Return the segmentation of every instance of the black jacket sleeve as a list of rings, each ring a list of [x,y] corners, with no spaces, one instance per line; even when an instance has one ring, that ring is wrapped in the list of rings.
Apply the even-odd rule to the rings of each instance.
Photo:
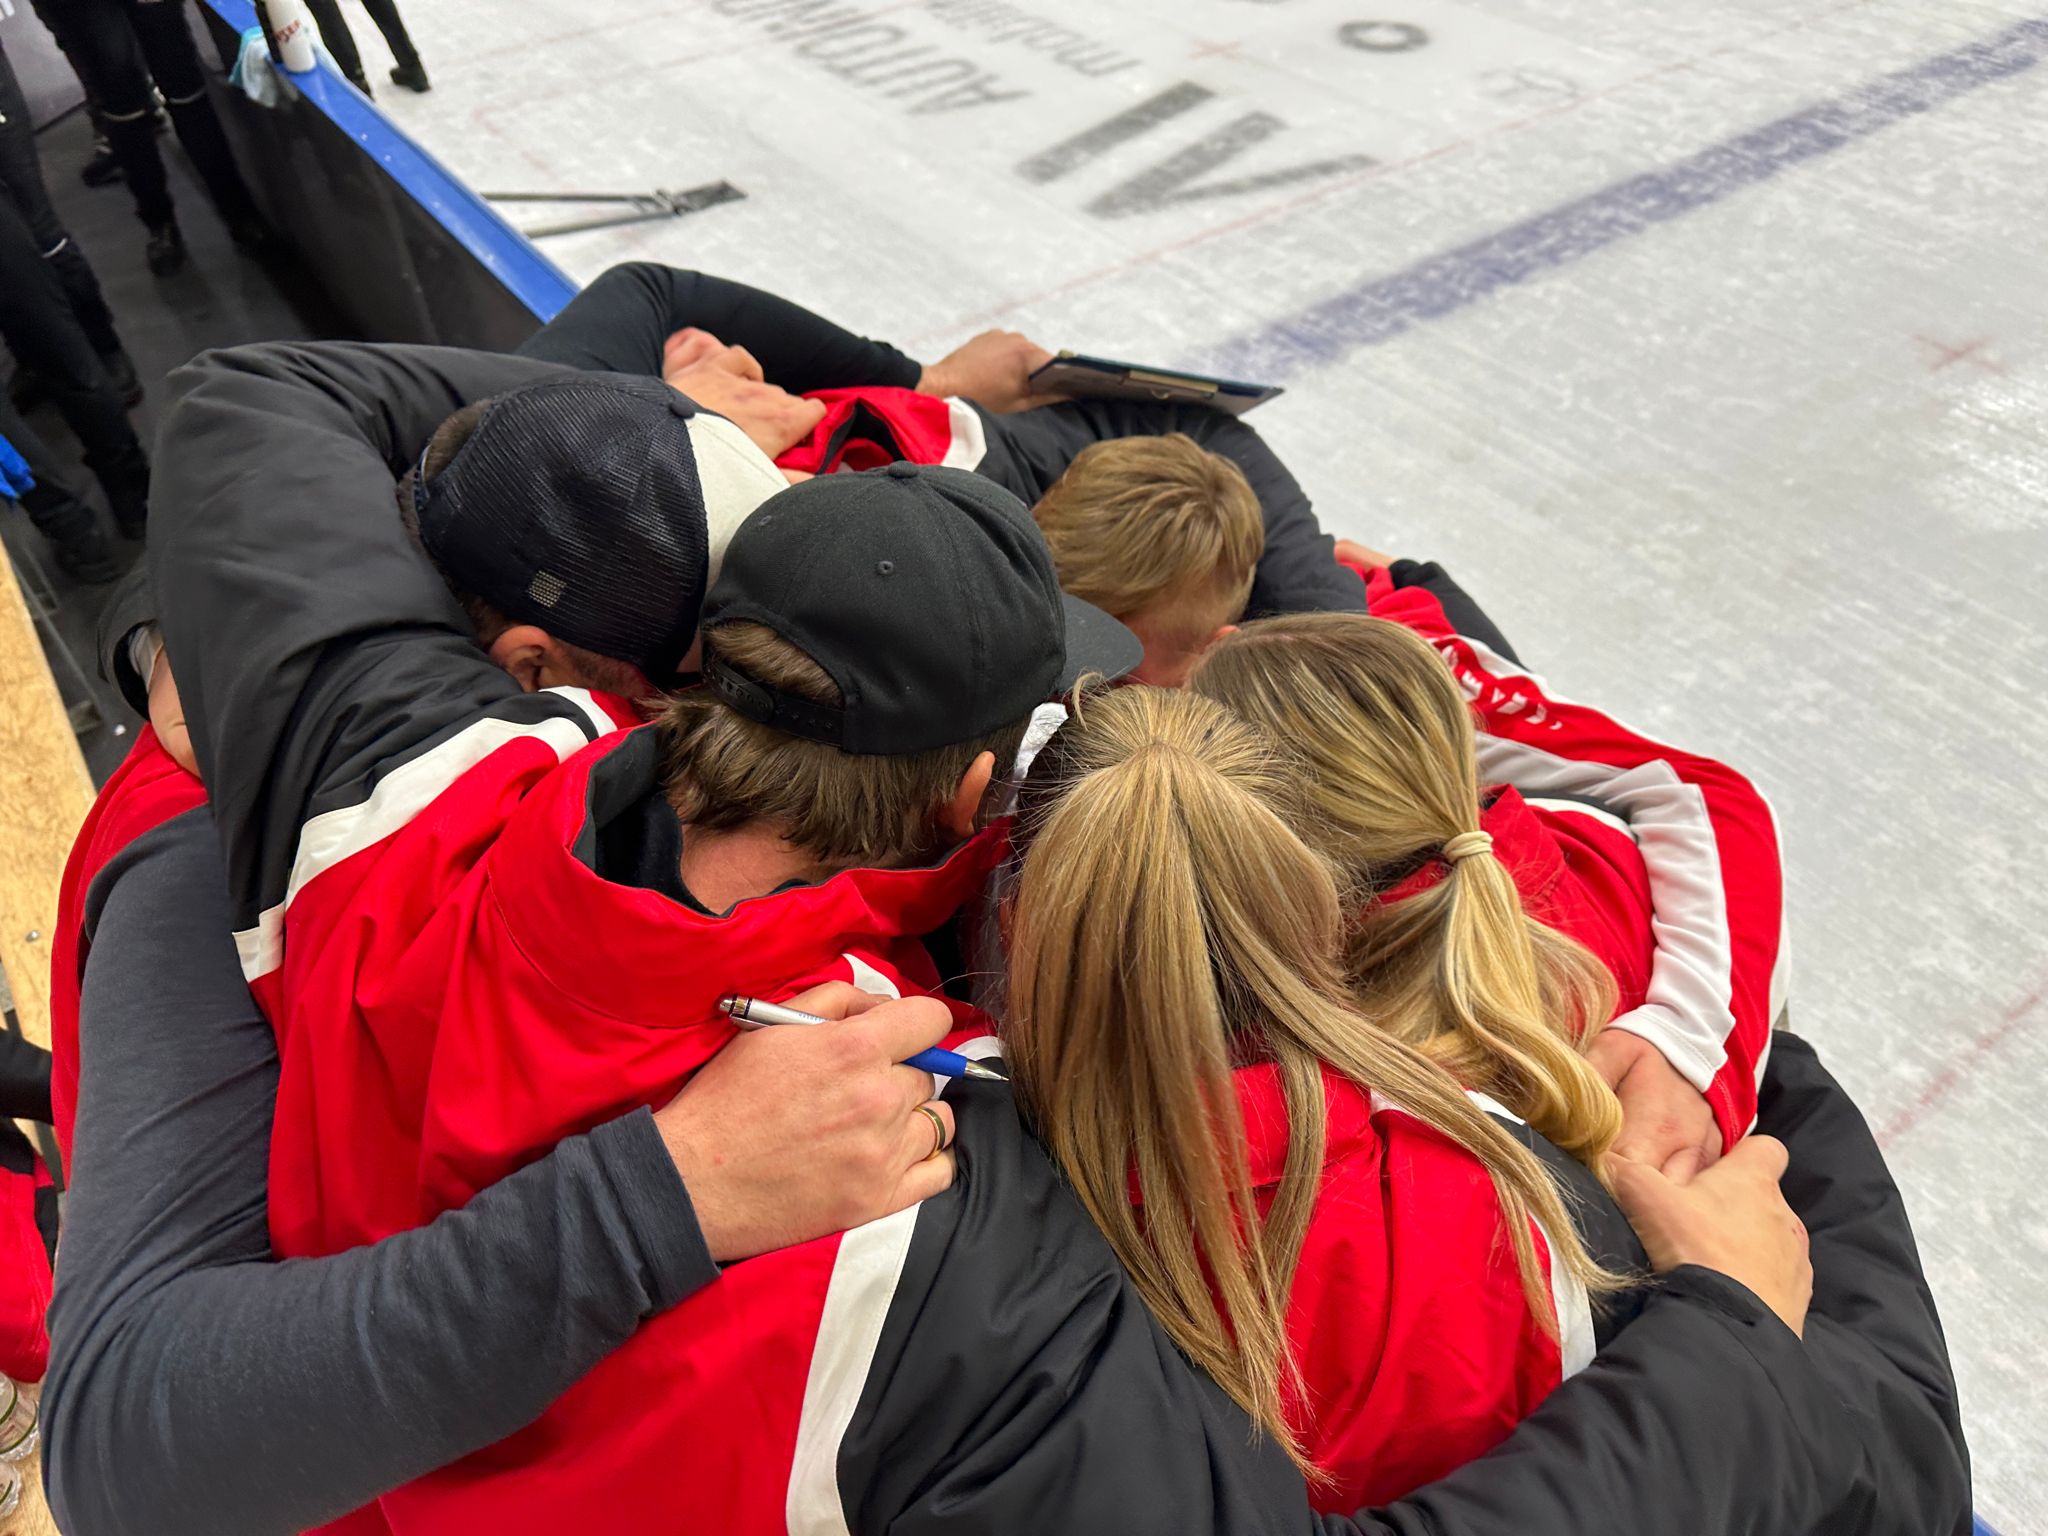
[[[1852,1485],[1821,1528],[1841,1536],[1966,1532],[1971,1529],[1971,1478],[1955,1383],[1939,1316],[1925,1280],[1902,1197],[1860,1112],[1803,1038],[1778,1030],[1759,1099],[1759,1128],[1785,1142],[1791,1161],[1782,1189],[1809,1229],[1815,1283],[1805,1336],[1807,1349],[1835,1390],[1837,1410],[1857,1431],[1861,1451]]]
[[[281,901],[301,824],[332,803],[361,799],[380,762],[395,761],[441,734],[518,696],[518,686],[483,655],[447,587],[398,517],[393,486],[443,420],[465,403],[559,373],[551,364],[438,348],[327,344],[253,346],[207,353],[170,376],[157,450],[148,561],[160,619],[227,858],[234,927],[249,930],[260,911]],[[571,706],[541,698],[524,709],[561,713]]]
[[[1334,559],[1332,538],[1321,530],[1307,495],[1282,462],[1251,427],[1237,418],[1202,406],[1174,403],[1088,400],[1066,402],[1008,415],[981,412],[989,450],[979,469],[1033,505],[1083,449],[1096,442],[1129,436],[1183,433],[1239,466],[1259,500],[1265,524],[1265,550],[1257,566],[1246,617],[1297,611],[1364,611],[1364,584]]]
[[[891,345],[856,335],[784,298],[720,277],[648,263],[613,266],[585,288],[549,323],[519,348],[520,355],[582,369],[659,376],[665,340],[677,330],[693,326],[753,353],[768,381],[794,393],[867,385],[887,385],[914,390],[923,372],[920,364]]]
[[[716,1277],[680,1181],[645,1110],[576,1138],[428,1226],[329,1258],[273,1262],[267,1228],[268,1151],[278,1065],[273,1033],[253,1002],[228,935],[219,855],[202,809],[152,830],[107,866],[88,900],[91,949],[84,979],[75,1173],[51,1316],[53,1351],[43,1401],[46,1476],[57,1517],[70,1536],[191,1536],[302,1531],[521,1428],[653,1314]]]
[[[693,325],[754,353],[769,381],[797,393],[867,384],[915,388],[923,370],[917,362],[885,342],[857,336],[783,298],[717,277],[645,262],[613,267],[586,288],[546,327],[521,347],[521,354],[582,368],[658,375],[664,342],[675,330]],[[1259,497],[1265,517],[1267,546],[1255,580],[1247,615],[1308,610],[1362,611],[1365,602],[1354,577],[1335,565],[1332,548],[1299,484],[1253,429],[1235,418],[1198,406],[1164,403],[1079,401],[1006,416],[983,413],[991,454],[981,468],[1031,505],[1049,488],[1081,449],[1096,441],[1122,436],[1184,432],[1240,465]]]
[[[1472,596],[1437,563],[1399,559],[1389,567],[1389,574],[1396,589],[1419,587],[1430,593],[1442,607],[1447,620],[1456,634],[1478,641],[1496,654],[1518,667],[1524,664],[1492,619]]]
[[[1860,1114],[1804,1041],[1780,1030],[1760,1095],[1759,1129],[1786,1142],[1791,1160],[1783,1190],[1810,1232],[1816,1284],[1802,1344],[1736,1282],[1701,1270],[1681,1270],[1649,1294],[1645,1311],[1579,1375],[1566,1383],[1497,1450],[1393,1507],[1324,1522],[1327,1536],[1545,1536],[1584,1531],[1784,1532],[1810,1536],[1927,1536],[1971,1530],[1969,1468],[1945,1344],[1898,1190]]]
[[[1322,1519],[1321,1536],[1578,1536],[1587,1532],[1684,1532],[1691,1536],[1783,1536],[1815,1530],[1851,1476],[1857,1448],[1828,1381],[1793,1334],[1746,1287],[1713,1272],[1689,1268],[1676,1271],[1651,1294],[1642,1316],[1586,1369],[1563,1385],[1497,1449],[1391,1507]]]
[[[1394,1505],[1349,1516],[1313,1517],[1300,1475],[1173,1346],[1040,1146],[1021,1131],[1005,1091],[973,1084],[953,1087],[961,1165],[953,1190],[924,1206],[837,1465],[850,1530],[1016,1536],[1043,1531],[1187,1536],[1316,1531],[1325,1536],[1574,1536],[1589,1532],[1685,1532],[1689,1536],[1779,1536],[1816,1530],[1853,1478],[1859,1448],[1831,1381],[1791,1331],[1739,1283],[1702,1269],[1681,1269],[1649,1292],[1640,1316],[1493,1452]]]

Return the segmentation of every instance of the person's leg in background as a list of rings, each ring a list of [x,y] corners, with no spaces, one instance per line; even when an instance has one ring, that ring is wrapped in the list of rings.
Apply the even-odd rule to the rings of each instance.
[[[337,0],[305,0],[314,18],[323,44],[339,69],[347,79],[366,95],[374,95],[365,73],[363,62]]]
[[[64,227],[49,198],[43,179],[29,109],[4,49],[0,47],[0,193],[11,197],[34,237],[41,254],[55,272],[79,324],[128,404],[140,397],[140,383],[118,337],[98,281],[86,257]]]
[[[384,37],[394,56],[395,66],[389,73],[393,82],[416,92],[425,92],[431,88],[427,74],[402,20],[395,0],[363,0],[364,6]]]
[[[96,103],[88,97],[85,104],[88,115],[93,127],[93,142],[91,154],[79,171],[81,181],[90,188],[101,188],[121,179],[122,171],[119,161],[113,151],[104,115]]]
[[[67,8],[57,0],[30,0],[35,13],[53,37],[85,89],[85,105],[94,130],[93,150],[87,161],[80,169],[80,178],[87,187],[102,188],[122,178],[122,167],[112,148],[104,112],[88,86],[76,60],[72,58],[72,48],[68,39]],[[139,67],[139,48],[135,56]]]
[[[207,92],[206,76],[180,0],[118,0],[118,5],[132,25],[157,88],[161,92],[179,138],[237,245],[259,248],[270,238],[235,162],[224,131]]]
[[[66,484],[53,454],[0,392],[0,440],[9,443],[28,464],[37,483],[17,496],[24,511],[51,546],[58,566],[76,580],[96,584],[112,580],[121,573],[121,564],[94,511]]]
[[[89,97],[99,105],[109,142],[134,198],[137,214],[149,232],[147,258],[152,273],[167,277],[181,268],[187,257],[156,138],[154,90],[134,31],[117,0],[43,0],[35,8],[64,48]]]
[[[50,264],[43,259],[30,228],[10,196],[0,195],[0,335],[22,365],[34,371],[85,451],[86,462],[102,485],[122,533],[140,539],[146,521],[149,463],[120,398],[67,300]]]

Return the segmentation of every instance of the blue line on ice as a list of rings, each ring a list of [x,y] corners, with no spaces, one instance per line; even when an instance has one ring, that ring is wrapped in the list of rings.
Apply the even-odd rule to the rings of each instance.
[[[1382,344],[1418,324],[1456,312],[1507,286],[1522,283],[1761,182],[1996,81],[2027,71],[2048,57],[2048,17],[2035,17],[1975,44],[1942,54],[1710,146],[1665,167],[1646,172],[1395,272],[1372,279],[1233,341],[1202,360],[1202,366],[1226,376],[1281,383],[1313,365],[1334,362],[1358,349]]]

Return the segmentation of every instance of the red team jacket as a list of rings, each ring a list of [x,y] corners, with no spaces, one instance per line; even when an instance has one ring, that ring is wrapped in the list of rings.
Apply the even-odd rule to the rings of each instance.
[[[274,1238],[282,1255],[330,1254],[428,1220],[573,1134],[643,1105],[659,1106],[733,1034],[714,1002],[727,991],[781,998],[824,979],[854,980],[872,990],[935,990],[940,979],[919,941],[979,889],[1003,846],[994,827],[930,870],[859,870],[747,902],[724,918],[700,914],[656,891],[603,880],[588,863],[594,769],[625,754],[645,758],[626,777],[651,785],[660,755],[650,728],[606,735],[556,768],[556,746],[526,734],[501,743],[455,775],[418,813],[385,834],[373,805],[360,832],[329,823],[341,857],[303,870],[285,920],[278,967],[254,978],[273,1011],[283,1058],[270,1200]],[[817,1366],[813,1350],[842,1239],[835,1237],[752,1260],[645,1328],[518,1437],[385,1497],[381,1515],[392,1530],[442,1533],[533,1528],[563,1520],[670,1507],[681,1447],[708,1448],[687,1478],[693,1529],[781,1530]],[[466,759],[463,732],[437,749],[449,764]],[[439,771],[432,752],[413,764],[416,782]]]
[[[1684,1050],[1721,1027],[1708,1096],[1730,1145],[1752,1125],[1779,959],[1780,872],[1770,811],[1746,780],[1721,765],[1658,746],[1595,711],[1555,699],[1541,684],[1451,631],[1435,598],[1419,588],[1395,588],[1383,570],[1369,583],[1372,612],[1410,626],[1439,646],[1476,706],[1483,780],[1497,785],[1480,817],[1531,915],[1587,945],[1616,978],[1619,1024]],[[1586,1295],[1563,1271],[1551,1274],[1556,1337],[1524,1307],[1513,1262],[1498,1240],[1500,1214],[1484,1170],[1442,1137],[1386,1101],[1332,1076],[1328,1163],[1292,1291],[1289,1332],[1305,1381],[1295,1424],[1311,1457],[1333,1480],[1310,1491],[1318,1507],[1333,1511],[1392,1500],[1491,1449],[1564,1377],[1591,1360],[1596,1328]],[[1270,1199],[1284,1168],[1287,1120],[1275,1072],[1258,1066],[1238,1073],[1255,1176]],[[1703,988],[1694,967],[1701,952],[1733,957]]]
[[[1722,763],[1660,743],[1587,706],[1560,697],[1543,681],[1452,630],[1435,598],[1418,588],[1395,588],[1385,570],[1365,574],[1373,613],[1406,625],[1434,643],[1458,678],[1477,715],[1480,781],[1515,786],[1540,811],[1573,815],[1572,827],[1589,828],[1594,812],[1624,824],[1647,869],[1654,959],[1641,1002],[1619,1014],[1613,1026],[1644,1036],[1709,1099],[1725,1143],[1731,1146],[1752,1128],[1773,1025],[1783,1009],[1786,957],[1782,865],[1775,821],[1768,804],[1746,777]],[[1591,940],[1573,922],[1537,913],[1587,943],[1612,965],[1612,945]],[[1616,972],[1625,995],[1629,980]]]
[[[19,1382],[40,1382],[48,1365],[49,1344],[45,1321],[52,1290],[52,1261],[39,1220],[39,1202],[47,1199],[53,1183],[41,1160],[26,1152],[26,1141],[15,1143],[22,1156],[22,1166],[0,1166],[0,1373]]]
[[[809,437],[784,453],[776,462],[780,468],[816,474],[877,468],[899,460],[972,469],[982,461],[986,450],[985,430],[980,419],[965,402],[919,394],[910,390],[880,386],[811,392],[804,397],[825,404],[826,413]]]

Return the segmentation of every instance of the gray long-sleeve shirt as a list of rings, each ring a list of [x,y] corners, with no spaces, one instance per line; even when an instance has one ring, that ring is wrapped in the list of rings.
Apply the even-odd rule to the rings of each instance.
[[[71,1192],[51,1320],[53,1354],[45,1397],[46,1473],[57,1520],[73,1536],[118,1532],[289,1532],[328,1519],[521,1428],[651,1316],[717,1275],[651,1114],[643,1111],[576,1138],[431,1225],[329,1259],[273,1262],[266,1217],[269,1141],[279,1059],[271,1029],[246,988],[231,939],[217,840],[203,808],[154,829],[112,861],[92,887]]]

